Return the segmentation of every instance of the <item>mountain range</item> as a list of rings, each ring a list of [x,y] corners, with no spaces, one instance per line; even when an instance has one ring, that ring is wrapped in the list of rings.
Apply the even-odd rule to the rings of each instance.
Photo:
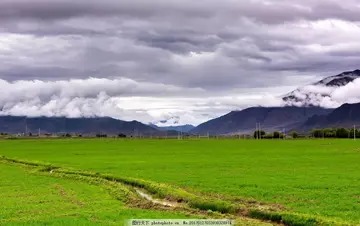
[[[272,108],[258,107],[250,108],[240,111],[233,111],[228,114],[201,124],[190,132],[197,134],[206,134],[208,133],[213,135],[228,134],[239,134],[252,133],[256,128],[256,124],[260,122],[261,129],[267,132],[280,131],[296,131],[304,133],[308,132],[316,128],[335,128],[340,127],[351,128],[355,125],[358,129],[360,126],[360,103],[354,104],[346,104],[334,109],[326,109],[318,107],[296,107],[292,106],[280,107],[270,107]]]
[[[0,116],[0,131],[8,133],[23,133],[25,132],[38,133],[39,128],[44,133],[69,133],[92,134],[120,134],[120,133],[137,136],[142,135],[161,135],[165,133],[137,121],[123,121],[107,117],[89,118],[76,118],[54,117],[37,117],[31,118],[27,117],[7,116]]]
[[[355,104],[345,104],[340,107],[335,109],[330,113],[326,115],[315,115],[311,117],[302,124],[298,129],[303,131],[307,131],[314,128],[346,127],[349,128],[353,127],[354,125],[358,127],[360,126],[360,103]]]
[[[212,135],[225,134],[248,133],[255,130],[257,123],[260,123],[261,130],[269,131],[273,131],[296,128],[300,126],[308,119],[317,115],[321,116],[329,114],[333,109],[326,109],[318,107],[303,107],[288,106],[284,107],[255,107],[249,108],[239,111],[233,111],[225,115],[201,124],[189,132],[199,134],[206,134],[208,133]]]
[[[360,104],[344,104],[337,108],[324,108],[319,105],[326,101],[331,101],[332,96],[337,89],[345,87],[360,77],[360,70],[354,70],[341,73],[337,75],[328,77],[309,85],[297,89],[283,96],[284,107],[253,107],[238,111],[233,111],[225,115],[201,124],[189,132],[197,134],[221,134],[248,133],[255,130],[257,123],[260,123],[261,129],[266,131],[295,130],[305,132],[318,127],[348,127],[356,124],[360,124]]]
[[[282,99],[285,103],[285,105],[292,106],[318,106],[325,102],[332,102],[336,95],[335,91],[342,87],[344,87],[355,80],[360,78],[360,70],[356,70],[352,71],[348,71],[334,76],[327,77],[319,81],[314,83],[297,89],[285,95]],[[359,98],[359,96],[356,97]]]
[[[189,132],[196,127],[194,126],[189,124],[183,125],[167,126],[159,126],[152,124],[148,124],[152,127],[158,130],[163,131],[170,131],[185,132],[185,133]]]
[[[124,121],[107,117],[81,118],[47,117],[38,117],[0,116],[0,132],[15,133],[31,132],[36,133],[40,128],[42,132],[51,133],[112,134],[114,135],[122,133],[130,136],[169,136],[176,136],[179,132],[183,132],[193,134],[227,134],[250,133],[255,130],[256,124],[260,123],[261,129],[267,131],[294,130],[306,132],[314,128],[335,127],[350,127],[354,125],[360,125],[360,98],[358,103],[348,104],[344,104],[336,108],[325,108],[320,104],[333,101],[333,99],[339,100],[337,91],[349,87],[356,91],[358,90],[354,82],[359,82],[360,74],[360,70],[355,70],[328,77],[309,85],[297,89],[283,96],[284,107],[252,107],[238,111],[234,111],[222,116],[203,123],[194,128],[192,125],[178,125],[179,118],[174,116],[154,124],[147,125],[137,121]],[[167,125],[173,121],[177,123],[171,126]],[[352,98],[352,102],[357,99]]]

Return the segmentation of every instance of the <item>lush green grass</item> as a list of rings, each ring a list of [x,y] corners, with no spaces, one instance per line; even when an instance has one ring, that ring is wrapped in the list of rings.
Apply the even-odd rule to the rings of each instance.
[[[0,225],[100,225],[122,225],[129,217],[134,218],[157,218],[161,217],[174,218],[188,218],[183,214],[179,214],[173,213],[130,208],[126,207],[123,203],[115,199],[107,191],[100,187],[83,182],[30,174],[26,173],[24,169],[14,166],[4,164],[0,164]]]
[[[360,141],[346,140],[294,140],[290,141],[276,140],[188,140],[114,140],[110,139],[94,140],[6,140],[0,141],[0,154],[11,158],[47,162],[56,165],[78,169],[144,179],[180,187],[196,192],[212,193],[232,197],[244,197],[250,199],[283,205],[287,212],[299,213],[322,218],[337,219],[354,224],[360,224]],[[83,194],[84,199],[92,195],[90,190],[88,194]],[[102,219],[108,219],[105,211]],[[79,192],[83,192],[82,187],[77,187]],[[40,179],[43,180],[57,180],[52,178]],[[99,203],[104,198],[98,197]],[[122,212],[123,216],[131,213]],[[75,182],[66,182],[73,184],[76,188]],[[36,181],[32,184],[36,187]]]

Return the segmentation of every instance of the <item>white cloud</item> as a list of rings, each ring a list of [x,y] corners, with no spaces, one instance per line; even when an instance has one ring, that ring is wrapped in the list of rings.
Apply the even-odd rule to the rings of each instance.
[[[279,98],[260,90],[237,90],[227,93],[209,95],[201,89],[185,88],[153,83],[141,82],[123,78],[115,79],[89,78],[87,79],[77,79],[54,81],[23,81],[23,80],[11,82],[0,80],[0,97],[1,115],[32,116],[49,116],[82,117],[107,116],[125,120],[138,120],[146,123],[153,122],[159,122],[165,119],[177,118],[178,124],[198,124],[231,111],[254,105],[273,106],[282,104]]]
[[[360,102],[360,78],[358,78],[343,86],[325,86],[321,84],[315,85],[308,85],[300,88],[291,93],[297,99],[287,102],[297,106],[310,105],[319,106],[327,108],[335,108],[345,103],[356,103]]]
[[[185,0],[102,0],[56,0],[52,1],[38,0],[2,0],[0,4],[0,81],[0,105],[4,114],[39,116],[39,115],[76,117],[83,116],[109,116],[129,120],[135,119],[145,122],[154,122],[180,116],[180,123],[198,123],[233,110],[259,105],[273,106],[282,104],[278,96],[310,82],[314,82],[321,77],[356,68],[360,60],[360,46],[358,40],[360,36],[360,10],[358,0],[347,0],[340,2],[331,0],[280,0],[276,1],[258,0],[245,1],[239,0],[204,0],[199,1]],[[307,86],[296,94],[305,99],[305,92],[311,91],[311,101],[322,106],[336,106],[343,102],[357,101],[357,90],[349,86],[346,90]]]

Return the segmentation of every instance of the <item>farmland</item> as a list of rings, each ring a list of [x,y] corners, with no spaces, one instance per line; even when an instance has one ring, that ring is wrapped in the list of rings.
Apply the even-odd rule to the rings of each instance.
[[[269,220],[291,224],[360,224],[360,141],[344,140],[219,140],[160,140],[112,139],[58,139],[0,140],[0,156],[4,156],[0,162],[0,224],[8,224],[39,223],[59,225],[77,224],[117,224],[129,218],[206,218],[238,217],[240,224],[266,224]],[[114,186],[125,186],[118,189],[128,189],[124,184],[141,187],[158,197],[188,203],[189,208],[163,208],[147,204],[135,197],[131,199],[124,197],[126,193],[114,193]],[[259,218],[266,221],[251,220],[250,218]],[[122,184],[110,184],[121,181]],[[216,214],[221,211],[224,215]],[[37,170],[41,168],[50,170]]]

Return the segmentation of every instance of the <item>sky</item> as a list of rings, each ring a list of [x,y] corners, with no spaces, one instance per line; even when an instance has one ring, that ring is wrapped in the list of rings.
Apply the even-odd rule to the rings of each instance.
[[[282,104],[281,96],[297,88],[338,73],[359,68],[360,56],[360,2],[356,0],[278,0],[274,1],[262,0],[106,0],[0,0],[0,114],[7,115],[85,117],[108,116],[124,120],[133,120],[164,125],[177,123],[195,125],[233,110],[237,110],[252,106],[278,106]]]

